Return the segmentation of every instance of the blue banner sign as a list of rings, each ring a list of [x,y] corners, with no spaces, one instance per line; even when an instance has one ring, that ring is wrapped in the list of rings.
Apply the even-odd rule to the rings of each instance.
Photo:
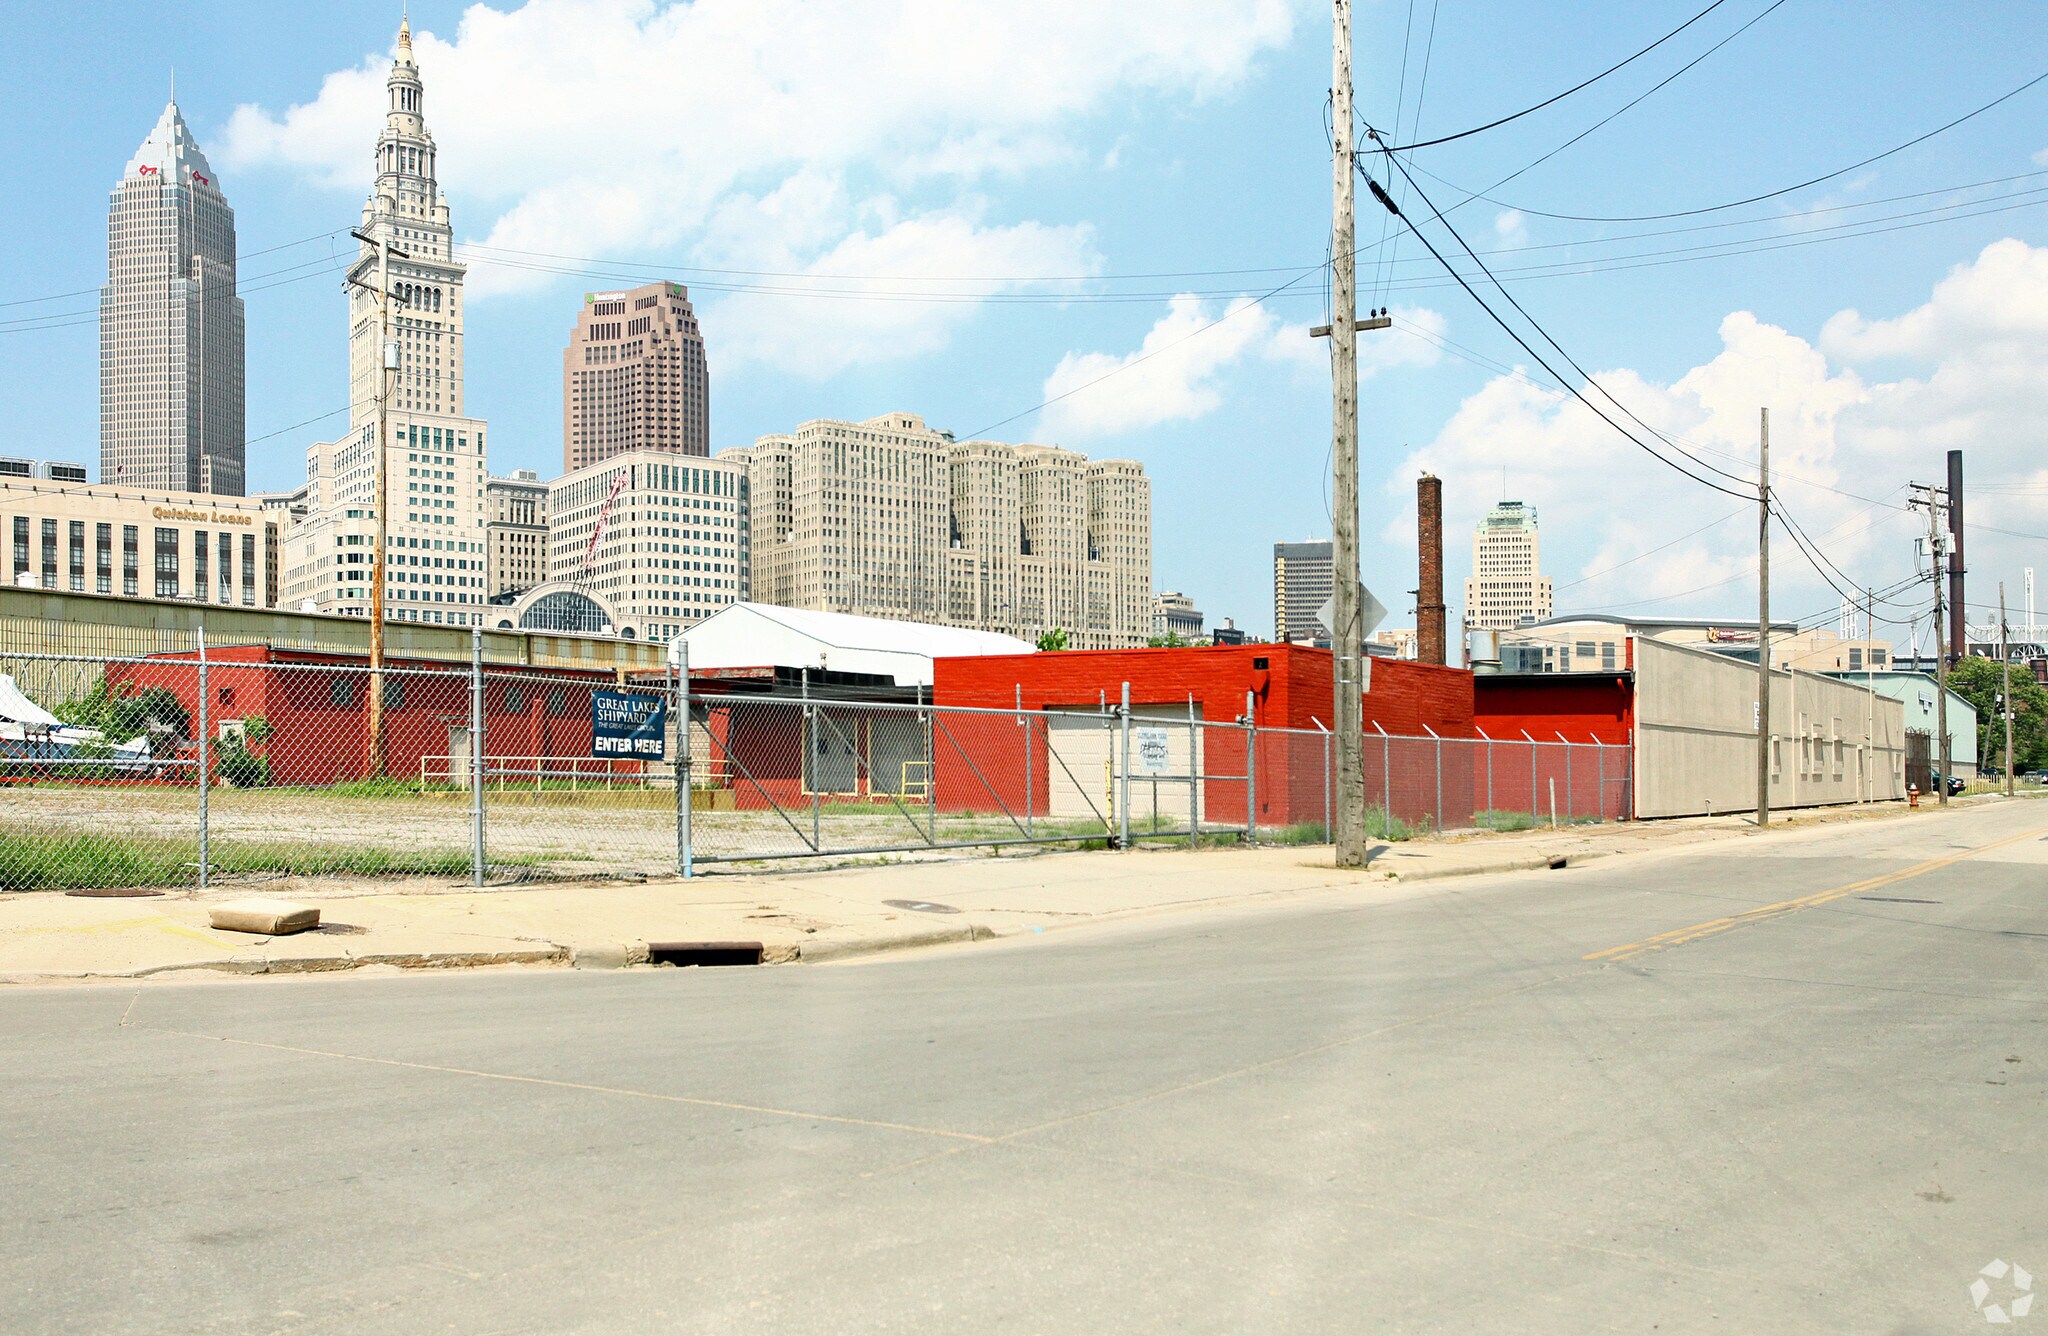
[[[665,743],[667,700],[661,696],[595,690],[592,698],[593,756],[659,761],[665,758]]]

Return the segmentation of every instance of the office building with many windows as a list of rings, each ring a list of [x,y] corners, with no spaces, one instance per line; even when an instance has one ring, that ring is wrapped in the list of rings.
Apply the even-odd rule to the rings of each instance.
[[[128,164],[109,201],[108,276],[99,298],[101,478],[116,485],[237,496],[245,491],[244,316],[237,290],[235,218],[207,161],[173,101]]]
[[[9,585],[69,592],[259,608],[274,606],[279,562],[279,520],[254,499],[165,490],[8,479],[0,480],[0,526]]]
[[[587,294],[565,351],[563,369],[563,469],[570,472],[625,451],[654,450],[701,457],[709,455],[708,375],[704,341],[684,285],[660,281],[629,290]]]
[[[1329,648],[1332,643],[1332,630],[1320,620],[1320,611],[1334,596],[1333,544],[1329,540],[1275,543],[1273,551],[1274,633],[1275,640]]]
[[[751,503],[749,469],[734,460],[681,457],[666,451],[630,451],[579,469],[547,484],[548,582],[587,591],[646,639],[668,639],[711,614],[750,597]]]
[[[913,414],[895,413],[859,422],[821,419],[718,456],[748,466],[754,499],[753,598],[780,606],[990,630],[1028,639],[1062,628],[1075,648],[1114,648],[1144,644],[1152,628],[1150,483],[1139,463],[1126,460],[1092,460],[1065,449],[984,441],[958,442]]]
[[[492,598],[521,593],[545,581],[547,568],[547,484],[532,470],[518,470],[511,477],[490,477],[485,484],[487,587]]]
[[[1475,529],[1472,576],[1466,582],[1465,626],[1467,630],[1511,630],[1545,620],[1553,615],[1553,582],[1541,574],[1538,525],[1535,507],[1506,499],[1490,509]]]

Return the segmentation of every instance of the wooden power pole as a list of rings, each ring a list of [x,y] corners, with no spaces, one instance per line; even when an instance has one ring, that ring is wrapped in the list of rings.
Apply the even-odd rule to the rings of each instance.
[[[374,460],[374,527],[371,560],[370,634],[367,717],[369,771],[372,777],[383,777],[386,769],[383,672],[385,656],[385,617],[388,467],[388,402],[398,369],[397,351],[390,332],[390,258],[411,258],[390,245],[388,226],[375,239],[355,230],[350,234],[362,242],[376,246],[378,254],[378,334],[375,367],[376,442]]]
[[[2003,790],[2006,796],[2012,796],[2014,792],[2013,732],[2014,704],[2012,696],[2011,659],[2009,644],[2009,631],[2004,587],[2002,579],[1999,584],[2000,632],[2000,653],[2002,669],[2002,703],[2004,715]]]
[[[1912,487],[1918,494],[1908,504],[1926,507],[1929,520],[1929,558],[1934,597],[1934,631],[1936,646],[1938,781],[1935,785],[1938,805],[1948,805],[1948,785],[1952,762],[1948,722],[1948,641],[1945,612],[1943,559],[1945,548],[1942,536],[1943,515],[1946,489],[1916,482]]]
[[[1351,0],[1333,0],[1333,166],[1332,297],[1334,509],[1333,526],[1333,621],[1334,729],[1336,733],[1334,862],[1341,867],[1364,867],[1368,857],[1364,771],[1362,644],[1360,597],[1356,327],[1353,119],[1351,60]]]
[[[1765,406],[1760,412],[1759,531],[1758,541],[1759,567],[1758,670],[1756,716],[1757,735],[1756,766],[1756,824],[1760,829],[1768,825],[1770,810],[1771,699],[1769,545],[1770,517],[1769,450],[1769,410]]]

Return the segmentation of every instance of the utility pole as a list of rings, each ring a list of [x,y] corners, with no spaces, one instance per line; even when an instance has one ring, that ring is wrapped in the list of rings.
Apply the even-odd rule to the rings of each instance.
[[[1999,584],[2000,631],[2000,654],[2003,674],[2002,699],[2004,714],[2004,749],[2003,758],[2004,780],[2003,788],[2006,796],[2014,796],[2013,758],[2014,706],[2011,681],[2011,660],[2004,585],[2002,579]]]
[[[1333,0],[1333,186],[1332,284],[1333,446],[1334,466],[1333,717],[1337,738],[1335,863],[1341,867],[1364,867],[1368,859],[1364,781],[1360,600],[1356,328],[1353,118],[1351,62],[1351,0]]]
[[[1933,623],[1936,645],[1938,761],[1940,780],[1936,785],[1938,805],[1948,805],[1948,781],[1951,771],[1951,749],[1947,719],[1948,651],[1943,571],[1942,512],[1947,490],[1929,485],[1915,483],[1912,490],[1923,494],[1912,498],[1909,504],[1926,508],[1928,513],[1930,576],[1934,591],[1934,610]]]
[[[1756,713],[1757,730],[1756,771],[1756,824],[1760,830],[1768,825],[1770,810],[1771,681],[1770,670],[1769,534],[1770,526],[1769,441],[1769,409],[1760,408],[1759,545],[1758,694]]]
[[[1948,657],[1951,664],[1968,653],[1966,612],[1964,523],[1963,514],[1963,454],[1959,448],[1947,451],[1947,526],[1949,534],[1948,576],[1949,621],[1948,638]]]
[[[1874,648],[1875,634],[1874,611],[1874,591],[1866,588],[1866,642],[1864,653],[1866,672],[1866,740],[1864,770],[1866,801],[1874,801],[1874,774],[1871,763],[1874,746]]]
[[[387,534],[387,487],[388,401],[398,368],[398,350],[390,334],[390,308],[389,259],[410,257],[390,246],[387,228],[374,239],[352,229],[352,237],[378,247],[378,365],[375,370],[376,440],[374,459],[374,532],[371,559],[371,586],[368,724],[368,763],[372,778],[385,775],[385,750],[383,669],[385,656],[385,573]]]

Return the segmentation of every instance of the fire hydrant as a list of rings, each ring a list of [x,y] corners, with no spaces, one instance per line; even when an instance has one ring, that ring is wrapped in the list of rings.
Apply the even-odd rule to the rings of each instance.
[[[1920,792],[1916,786],[1909,784],[1908,786],[1907,793],[1909,808],[1917,808],[1919,803]]]

